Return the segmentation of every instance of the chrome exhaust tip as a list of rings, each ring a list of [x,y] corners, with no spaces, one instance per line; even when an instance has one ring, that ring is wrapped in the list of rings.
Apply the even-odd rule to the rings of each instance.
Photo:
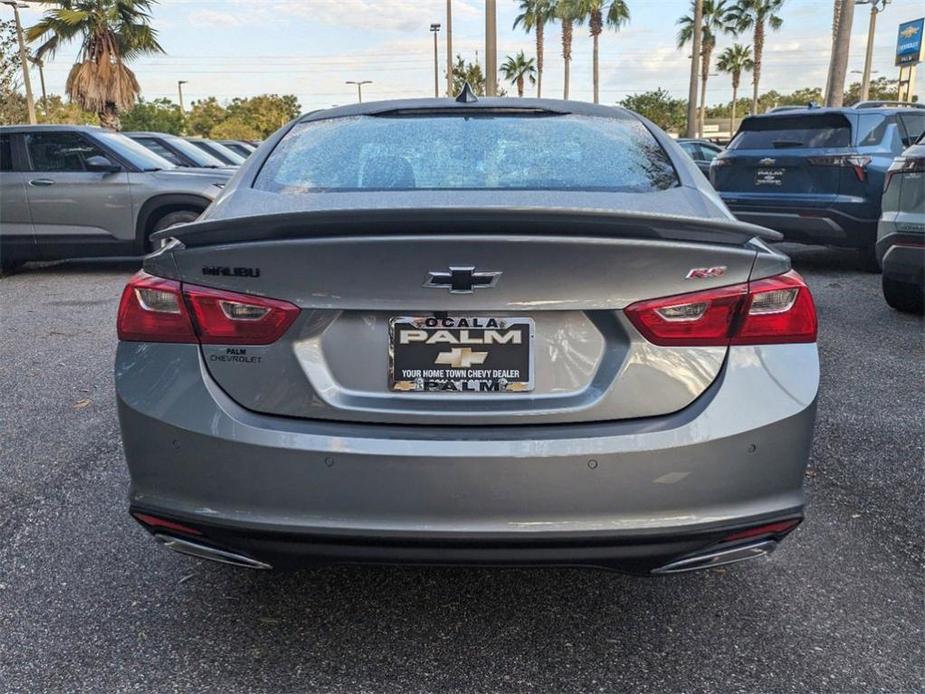
[[[241,554],[219,549],[192,541],[164,534],[154,534],[154,538],[164,546],[178,553],[198,558],[252,569],[265,570],[273,569],[271,565]]]
[[[711,568],[735,563],[769,555],[777,548],[778,542],[774,540],[765,540],[732,548],[715,550],[678,560],[652,570],[651,573],[660,575],[678,573]]]

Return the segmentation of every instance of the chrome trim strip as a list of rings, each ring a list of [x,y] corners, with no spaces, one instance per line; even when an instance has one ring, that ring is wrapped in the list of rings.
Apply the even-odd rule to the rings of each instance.
[[[219,549],[169,535],[157,533],[153,536],[159,543],[176,552],[194,557],[232,565],[255,569],[264,570],[272,569],[271,565],[243,555]]]
[[[774,540],[765,540],[754,543],[723,550],[716,550],[675,561],[653,570],[650,573],[659,575],[685,572],[721,566],[769,555],[777,548],[778,542]]]

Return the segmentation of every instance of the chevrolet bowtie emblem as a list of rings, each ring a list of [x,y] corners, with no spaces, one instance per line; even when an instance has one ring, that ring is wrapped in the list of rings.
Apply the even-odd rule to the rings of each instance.
[[[455,368],[469,368],[474,365],[484,364],[489,352],[475,352],[470,348],[453,348],[452,351],[439,353],[434,364],[449,366]]]
[[[429,272],[429,277],[423,286],[433,288],[446,288],[452,293],[470,293],[475,289],[495,286],[502,272],[476,272],[474,267],[450,267],[448,272]]]

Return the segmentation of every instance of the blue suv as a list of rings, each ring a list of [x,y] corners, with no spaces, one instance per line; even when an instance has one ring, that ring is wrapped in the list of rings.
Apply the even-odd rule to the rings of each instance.
[[[893,102],[863,102],[855,106],[843,108],[784,107],[765,114],[746,118],[726,150],[713,160],[710,170],[711,181],[733,214],[740,219],[780,231],[788,241],[856,248],[866,269],[877,270],[877,262],[874,248],[886,172],[895,157],[919,138],[925,129],[925,106]]]

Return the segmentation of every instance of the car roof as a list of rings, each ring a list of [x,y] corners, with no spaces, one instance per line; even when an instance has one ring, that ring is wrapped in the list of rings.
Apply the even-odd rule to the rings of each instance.
[[[180,136],[169,133],[150,131],[123,131],[122,134],[131,137],[137,136],[148,137],[157,137],[176,138]]]
[[[37,124],[33,125],[27,124],[19,124],[21,125],[0,126],[0,131],[5,132],[16,132],[20,133],[37,132],[72,131],[91,132],[117,132],[111,129],[105,128],[100,126],[84,125],[54,124]]]
[[[502,111],[512,113],[544,113],[566,115],[571,114],[630,119],[636,118],[635,114],[621,107],[600,105],[585,102],[550,99],[495,97],[479,97],[473,101],[464,101],[461,96],[456,98],[420,98],[364,102],[310,112],[299,117],[298,122],[306,122],[341,117],[364,115],[384,115],[392,113],[417,114],[435,113],[450,114],[454,112],[467,113],[474,111]]]
[[[796,115],[801,116],[835,114],[848,116],[869,113],[891,115],[898,113],[919,113],[924,111],[921,107],[911,104],[909,105],[879,106],[858,106],[836,107],[804,106],[781,106],[762,114],[748,115],[746,119],[762,118],[785,117]]]

